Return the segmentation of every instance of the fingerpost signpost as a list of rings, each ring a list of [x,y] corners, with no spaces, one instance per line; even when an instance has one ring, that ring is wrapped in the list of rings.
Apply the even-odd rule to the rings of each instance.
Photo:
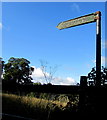
[[[73,27],[86,24],[94,22],[96,22],[96,80],[94,81],[96,86],[100,86],[101,84],[101,13],[102,12],[98,11],[97,12],[83,16],[76,18],[72,19],[62,22],[60,22],[57,26],[57,28],[61,30],[67,28]]]

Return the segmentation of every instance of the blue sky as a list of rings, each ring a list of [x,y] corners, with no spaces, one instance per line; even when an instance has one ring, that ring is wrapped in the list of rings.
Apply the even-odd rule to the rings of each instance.
[[[34,79],[36,79],[37,72],[40,73],[40,60],[42,60],[47,61],[49,66],[52,66],[57,65],[58,67],[57,72],[56,70],[55,76],[57,79],[53,81],[53,84],[71,84],[72,80],[79,82],[80,76],[83,75],[87,75],[91,68],[95,66],[95,52],[96,46],[95,48],[96,42],[96,23],[92,23],[71,28],[62,30],[58,30],[56,27],[60,22],[71,19],[98,11],[102,11],[102,59],[104,60],[105,55],[104,57],[105,31],[105,3],[103,2],[30,2],[16,2],[10,3],[6,2],[2,4],[2,56],[5,61],[6,61],[11,57],[23,57],[27,59],[31,62],[31,66],[35,66],[36,71],[34,75]],[[43,79],[42,82],[44,82]]]

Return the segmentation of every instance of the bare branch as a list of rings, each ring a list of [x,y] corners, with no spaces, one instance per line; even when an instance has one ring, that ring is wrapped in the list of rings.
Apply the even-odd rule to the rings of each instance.
[[[47,64],[49,63],[46,61],[40,60],[41,68],[42,72],[44,76],[44,78],[46,82],[47,83],[51,83],[51,81],[55,78],[53,77],[57,69],[57,65],[55,65],[54,67],[50,66],[49,68]]]

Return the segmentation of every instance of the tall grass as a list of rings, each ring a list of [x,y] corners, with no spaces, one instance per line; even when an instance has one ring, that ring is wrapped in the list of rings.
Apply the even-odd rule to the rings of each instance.
[[[61,113],[65,110],[63,109],[66,108],[67,104],[68,103],[64,102],[49,100],[41,99],[33,97],[24,96],[20,96],[12,94],[8,94],[4,93],[2,95],[2,102],[3,110],[1,110],[5,113],[11,114],[18,115],[25,117],[37,119],[42,120],[50,120],[54,118],[56,117],[54,116],[58,117],[58,115],[63,114]]]

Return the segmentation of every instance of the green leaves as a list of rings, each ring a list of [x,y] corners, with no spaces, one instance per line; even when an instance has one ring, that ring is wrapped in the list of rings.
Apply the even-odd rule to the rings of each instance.
[[[34,68],[29,66],[30,63],[31,62],[26,59],[22,58],[17,58],[11,57],[8,61],[8,63],[6,64],[4,64],[4,75],[3,73],[4,80],[10,81],[14,81],[15,83],[26,84],[33,83],[31,81],[32,79],[30,75],[31,75],[34,70]]]

